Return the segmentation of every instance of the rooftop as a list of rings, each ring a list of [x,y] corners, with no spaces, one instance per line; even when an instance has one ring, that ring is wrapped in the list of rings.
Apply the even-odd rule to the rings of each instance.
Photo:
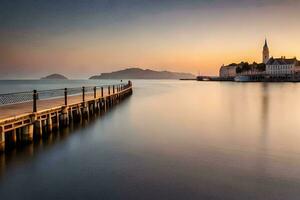
[[[300,61],[297,60],[297,58],[294,58],[288,59],[284,57],[279,58],[275,58],[271,57],[266,64],[269,65],[290,65],[296,63],[296,65],[300,65]]]

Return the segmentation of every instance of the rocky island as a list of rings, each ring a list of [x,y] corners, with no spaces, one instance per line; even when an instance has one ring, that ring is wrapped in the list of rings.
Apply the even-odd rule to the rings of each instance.
[[[102,74],[90,77],[89,79],[191,79],[195,78],[195,75],[188,73],[173,72],[167,71],[156,71],[148,69],[134,68],[128,68],[126,69],[109,73],[102,73]]]
[[[60,74],[52,74],[45,77],[40,78],[43,80],[67,80],[68,78]]]

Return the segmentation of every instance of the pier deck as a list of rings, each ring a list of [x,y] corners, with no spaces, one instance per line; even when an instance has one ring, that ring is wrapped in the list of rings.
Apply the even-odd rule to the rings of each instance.
[[[20,116],[18,115],[31,114],[32,112],[32,102],[23,102],[25,103],[21,103],[9,105],[0,106],[0,122],[5,119]],[[40,111],[53,108],[64,104],[64,96],[60,98],[41,100],[37,102],[37,106]],[[71,104],[78,104],[82,103],[82,94],[68,97],[68,103]],[[92,94],[87,94],[85,95],[86,101],[94,100],[94,95]],[[109,94],[106,90],[104,93],[104,97],[105,97]],[[96,98],[100,98],[99,94]]]
[[[0,152],[5,150],[5,145],[15,144],[18,142],[31,142],[34,138],[38,138],[45,134],[51,133],[53,129],[58,129],[67,126],[73,122],[80,122],[83,120],[87,119],[92,115],[104,113],[112,107],[120,102],[127,97],[132,94],[132,85],[129,80],[128,84],[121,84],[103,87],[88,87],[53,90],[28,92],[0,95]]]

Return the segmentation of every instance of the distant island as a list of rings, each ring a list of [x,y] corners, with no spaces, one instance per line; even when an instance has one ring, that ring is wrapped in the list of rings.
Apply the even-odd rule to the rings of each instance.
[[[58,80],[56,79],[63,80],[67,80],[68,78],[60,74],[52,74],[45,77],[40,78],[42,79],[51,80]]]
[[[173,72],[167,71],[156,71],[148,69],[134,68],[128,68],[126,69],[109,73],[104,73],[90,77],[89,79],[194,79],[195,75],[188,73]]]

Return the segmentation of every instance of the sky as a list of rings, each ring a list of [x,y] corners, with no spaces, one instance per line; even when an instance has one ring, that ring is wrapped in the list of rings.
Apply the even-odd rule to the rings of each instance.
[[[198,75],[217,75],[221,65],[239,61],[261,62],[263,42],[267,36],[271,55],[275,57],[300,57],[300,28],[299,24],[300,14],[300,0],[161,0],[18,0],[0,0],[0,79],[21,78],[37,78],[53,73],[61,73],[70,78],[87,78],[93,75],[122,69],[130,67],[137,67],[161,70],[188,72]]]

